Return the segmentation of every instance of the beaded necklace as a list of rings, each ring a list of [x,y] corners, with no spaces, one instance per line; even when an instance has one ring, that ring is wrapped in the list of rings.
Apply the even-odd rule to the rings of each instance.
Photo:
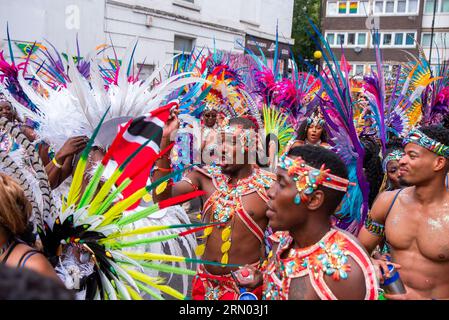
[[[268,189],[273,181],[272,177],[258,169],[253,169],[253,173],[248,177],[238,180],[236,184],[229,184],[231,178],[225,175],[221,172],[221,168],[212,166],[207,168],[208,173],[212,178],[216,190],[207,201],[204,211],[205,213],[210,207],[211,217],[210,222],[219,222],[225,224],[232,220],[237,212],[244,209],[242,201],[242,196],[255,192],[261,195],[266,194],[266,189]],[[228,264],[228,252],[230,251],[232,239],[232,225],[227,226],[218,226],[218,228],[223,228],[221,235],[223,242],[221,248],[222,256],[221,263]],[[196,253],[200,256],[204,253],[205,248],[205,244],[202,244],[197,247]],[[204,241],[212,233],[213,227],[210,227],[204,230]]]

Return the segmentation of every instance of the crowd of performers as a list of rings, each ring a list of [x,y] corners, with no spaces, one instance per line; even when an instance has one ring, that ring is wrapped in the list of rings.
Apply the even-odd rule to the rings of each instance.
[[[412,57],[392,74],[385,75],[381,49],[376,45],[376,66],[362,78],[351,78],[344,57],[337,59],[318,30],[312,25],[316,47],[323,53],[324,69],[300,60],[303,73],[293,61],[290,73],[282,75],[276,53],[270,61],[260,52],[247,51],[244,57],[212,49],[198,49],[172,58],[143,80],[133,61],[138,42],[136,38],[119,59],[113,46],[102,45],[83,57],[62,55],[52,44],[34,44],[26,57],[14,57],[10,40],[8,60],[0,52],[0,262],[2,270],[28,273],[27,268],[64,285],[79,299],[174,299],[217,300],[260,299],[280,300],[351,299],[449,299],[449,197],[447,180],[449,165],[449,70],[443,61],[433,72],[425,56]],[[393,266],[406,290],[400,293],[382,290],[391,279]],[[185,204],[194,199],[201,200],[199,222],[187,213]],[[175,278],[181,285],[174,289]]]

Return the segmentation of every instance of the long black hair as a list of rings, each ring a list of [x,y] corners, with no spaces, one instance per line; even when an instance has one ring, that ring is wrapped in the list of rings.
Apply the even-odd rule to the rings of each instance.
[[[378,194],[382,184],[384,172],[383,173],[382,162],[380,155],[380,146],[373,137],[368,136],[364,136],[360,138],[365,150],[365,155],[363,165],[365,175],[370,187],[369,196],[369,207],[371,207],[374,201]]]

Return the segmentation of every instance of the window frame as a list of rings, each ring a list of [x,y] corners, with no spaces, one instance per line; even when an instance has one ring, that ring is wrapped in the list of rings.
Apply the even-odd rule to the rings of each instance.
[[[327,41],[328,35],[332,34],[334,35],[334,39],[333,43],[328,42],[330,47],[333,48],[339,48],[342,46],[341,45],[337,43],[338,35],[343,34],[344,34],[344,39],[343,48],[353,48],[358,47],[363,48],[367,48],[368,44],[368,33],[366,32],[359,32],[355,30],[349,30],[351,31],[343,30],[331,30],[325,32],[324,37]],[[355,40],[354,44],[349,45],[348,42],[348,35],[351,34],[355,34]],[[365,39],[364,44],[358,44],[359,42],[359,38],[360,34],[364,34],[365,35]]]
[[[348,17],[367,16],[367,12],[369,12],[370,5],[369,1],[363,0],[356,0],[352,1],[348,0],[338,0],[334,1],[327,1],[326,4],[326,17]],[[356,4],[357,2],[357,12],[355,13],[350,13],[350,4],[355,2]],[[345,13],[340,13],[339,10],[339,4],[344,2],[346,5]],[[329,3],[335,3],[336,5],[336,11],[334,12],[329,12]],[[368,5],[365,9],[366,13],[362,13],[361,6],[362,3],[366,3]]]
[[[405,0],[406,2],[405,12],[398,12],[398,4],[399,0],[375,0],[372,2],[373,8],[373,15],[376,16],[419,16],[420,0],[416,0],[417,2],[417,7],[415,12],[411,12],[409,11],[410,5],[410,1],[412,0]],[[386,10],[387,4],[386,6],[387,1],[392,2],[390,1],[394,1],[393,12],[388,12],[387,14]],[[378,12],[375,10],[376,6],[376,2],[381,2],[383,3],[381,12]],[[439,1],[441,0],[436,0]]]

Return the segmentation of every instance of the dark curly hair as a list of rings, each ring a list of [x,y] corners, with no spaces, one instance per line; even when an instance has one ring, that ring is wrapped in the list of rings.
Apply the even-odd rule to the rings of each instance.
[[[363,163],[364,170],[365,176],[368,182],[370,187],[369,196],[369,207],[371,207],[374,201],[378,194],[382,184],[383,178],[382,160],[380,156],[380,147],[376,140],[372,137],[365,136],[360,139],[364,147],[365,151],[365,155]]]
[[[336,153],[320,146],[306,145],[293,148],[288,152],[289,156],[301,157],[307,164],[315,168],[320,168],[323,163],[326,168],[330,169],[331,173],[344,179],[348,179],[348,174],[347,169],[344,163]],[[322,188],[325,193],[326,200],[324,204],[329,212],[333,213],[341,202],[346,192],[343,192],[328,188]]]

